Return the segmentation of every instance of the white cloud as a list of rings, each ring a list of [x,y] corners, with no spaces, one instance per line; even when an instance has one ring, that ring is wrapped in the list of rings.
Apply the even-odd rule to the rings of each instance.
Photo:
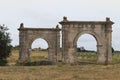
[[[12,44],[14,44],[14,45],[19,43],[18,40],[18,33],[17,28],[18,28],[20,23],[23,22],[26,26],[35,27],[55,27],[58,22],[61,21],[63,16],[68,16],[68,19],[71,20],[94,20],[105,20],[105,17],[111,17],[111,21],[112,19],[115,23],[113,26],[113,46],[116,45],[115,48],[118,50],[120,50],[120,46],[119,48],[120,43],[118,43],[120,40],[120,38],[118,34],[120,34],[119,29],[120,31],[120,26],[119,22],[120,18],[120,13],[119,9],[120,5],[119,6],[120,2],[119,0],[0,0],[0,24],[6,24],[10,29],[10,30],[13,40]],[[15,34],[12,33],[15,32]]]

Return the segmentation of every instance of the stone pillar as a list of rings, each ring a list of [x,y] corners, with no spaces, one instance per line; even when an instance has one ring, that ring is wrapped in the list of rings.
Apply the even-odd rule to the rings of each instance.
[[[27,53],[28,55],[28,62],[31,62],[31,57],[30,59],[31,53],[32,50],[29,48]]]
[[[51,34],[53,35],[52,38],[53,36],[52,40],[50,36],[50,40],[49,49],[49,53],[48,56],[49,54],[48,60],[54,62],[56,62],[60,60],[60,32],[61,28],[60,30],[57,24],[56,29],[55,28]]]
[[[105,56],[106,52],[105,45],[97,45],[97,63],[100,64],[105,64],[106,60],[106,56],[105,58],[106,54]]]
[[[19,52],[19,63],[24,63],[28,61],[28,53],[27,55],[28,51],[26,44],[28,43],[25,42],[25,38],[24,27],[23,23],[21,23],[20,26],[19,30],[18,28],[19,32],[19,43],[20,47]]]
[[[70,33],[69,35],[71,24],[69,24],[69,20],[68,22],[67,17],[63,17],[63,21],[59,23],[62,25],[62,61],[65,63],[73,63],[73,65],[76,61],[75,54],[76,49],[73,45],[73,40],[70,40],[70,36],[69,38]]]
[[[68,45],[67,40],[67,36],[68,38],[67,34],[67,30],[65,30],[66,25],[62,25],[62,61],[66,63],[69,63],[68,50],[68,48],[67,43]]]
[[[60,30],[58,24],[56,27],[56,50],[57,58],[57,62],[63,60],[61,59],[60,48]]]
[[[24,44],[28,44],[24,42],[26,41],[20,41],[20,45],[19,58],[19,62],[21,63],[25,63],[29,61],[30,61],[29,50],[29,48]]]
[[[106,18],[106,34],[105,32],[106,36],[105,35],[106,39],[106,47],[107,47],[106,51],[107,49],[106,54],[106,63],[108,64],[112,62],[112,42],[111,44],[112,40],[112,26],[113,22],[109,20],[111,19],[110,18]]]
[[[68,56],[67,54],[68,58],[68,63],[72,63],[73,64],[77,62],[76,52],[76,48],[72,47],[69,47],[68,52]]]
[[[22,22],[20,25],[20,28],[18,29],[19,31],[19,47],[20,45],[19,54],[19,62],[22,63],[23,62],[24,54],[23,49],[24,51],[24,36],[23,38],[24,34],[23,32],[24,26]]]
[[[48,55],[48,61],[55,62],[56,62],[56,54],[55,56],[56,52],[55,54],[55,48],[52,46],[50,46],[49,49],[49,55],[48,53],[49,57]]]

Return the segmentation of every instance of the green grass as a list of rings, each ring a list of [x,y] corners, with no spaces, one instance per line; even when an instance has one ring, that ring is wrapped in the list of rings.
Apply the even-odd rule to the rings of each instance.
[[[113,63],[120,63],[120,56],[113,56]]]
[[[31,57],[31,62],[38,61],[44,61],[48,60],[48,52],[46,51],[32,51],[31,54],[30,59]],[[12,53],[12,55],[7,59],[8,63],[17,63],[19,56],[19,51],[17,50],[13,50]]]
[[[32,51],[31,56],[31,62],[38,61],[47,61],[48,59],[48,52],[46,51]],[[86,53],[82,52],[83,53],[85,54],[79,54],[79,51],[77,56],[78,58],[78,59],[81,63],[81,61],[85,62],[83,61],[94,62],[94,64],[97,60],[97,54],[95,53],[90,54],[92,53],[90,52],[87,53],[85,52]],[[18,61],[19,51],[18,50],[14,50],[13,52],[12,50],[12,55],[7,59],[8,61],[8,63],[16,63]],[[120,52],[116,52],[112,53],[114,54],[112,58],[113,61],[111,62],[115,63],[119,63],[120,61],[120,56],[118,56],[120,53]]]
[[[77,56],[79,61],[85,61],[92,62],[96,62],[97,60],[97,54],[96,53],[86,52],[81,52],[84,54],[78,54],[80,53],[79,51]],[[120,52],[114,52],[112,58],[112,63],[120,63]]]
[[[79,54],[79,52],[77,56],[79,61],[85,61],[96,62],[97,59],[97,55],[95,54],[90,54],[92,53],[86,54]],[[85,53],[86,53],[86,52],[85,51]]]
[[[113,62],[117,63],[116,64],[104,65],[91,64],[75,65],[66,65],[60,62],[58,64],[54,65],[50,65],[44,66],[46,65],[38,66],[4,66],[0,66],[0,80],[120,80],[120,63],[119,65],[120,60],[120,56],[115,56],[117,55],[113,56]],[[13,51],[13,54],[8,58],[8,62],[10,63],[15,62],[18,60],[18,51]],[[94,55],[85,55],[87,56],[78,55],[78,59],[79,58],[84,61],[89,61],[86,59],[90,59],[91,61],[96,59],[96,56]],[[42,52],[40,53],[36,52],[30,57],[40,56],[44,56],[46,58],[48,54],[46,53],[48,52]],[[33,59],[32,61],[38,60],[42,59],[40,57],[36,57],[36,59],[32,58]]]
[[[113,63],[120,63],[120,52],[117,51],[113,53],[113,55],[112,60],[113,58]]]

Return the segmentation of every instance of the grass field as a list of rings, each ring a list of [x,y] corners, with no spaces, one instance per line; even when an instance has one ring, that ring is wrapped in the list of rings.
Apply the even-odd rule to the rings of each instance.
[[[88,64],[76,65],[65,65],[61,63],[59,63],[55,65],[39,66],[6,66],[0,67],[0,80],[120,80],[120,65],[119,63],[115,64],[107,65]],[[35,52],[36,53],[32,55],[33,57],[32,56],[32,61],[33,61],[41,59],[46,59],[47,56],[46,52],[42,51],[44,52],[39,53]],[[8,58],[9,63],[12,63],[17,62],[18,56],[18,51],[14,51],[12,55]],[[113,59],[118,59],[116,60],[115,61],[119,62],[119,57],[114,57],[113,55]]]

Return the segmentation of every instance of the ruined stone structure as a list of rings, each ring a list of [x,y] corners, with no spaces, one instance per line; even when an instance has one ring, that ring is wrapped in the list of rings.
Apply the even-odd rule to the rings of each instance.
[[[19,62],[21,63],[26,62],[30,60],[30,56],[29,52],[30,54],[29,50],[31,49],[31,44],[32,46],[33,41],[39,38],[41,38],[47,41],[49,47],[47,48],[49,48],[48,55],[48,60],[51,61],[55,62],[59,60],[56,59],[60,59],[58,57],[60,46],[60,30],[57,25],[56,28],[24,28],[23,24],[21,24],[19,30],[18,28],[19,32],[19,41],[20,39],[19,43],[20,45],[19,58]]]
[[[29,59],[29,54],[28,52],[31,47],[32,42],[37,38],[41,38],[45,39],[48,43],[49,47],[49,51],[48,56],[49,54],[49,60],[54,62],[58,62],[56,61],[61,60],[66,63],[75,63],[77,62],[77,58],[76,54],[77,50],[77,41],[80,36],[84,34],[89,34],[93,36],[96,40],[97,44],[97,63],[103,64],[110,63],[112,60],[111,44],[112,34],[112,26],[113,22],[108,18],[106,18],[106,21],[71,21],[67,20],[67,17],[64,17],[62,22],[61,20],[60,24],[62,25],[62,54],[60,54],[59,50],[60,50],[60,29],[58,27],[54,29],[50,29],[36,28],[24,28],[23,24],[21,24],[19,29],[20,33],[20,54],[19,61],[21,62],[28,61]],[[63,57],[60,60],[60,55]]]
[[[64,20],[59,23],[62,25],[62,48],[63,62],[68,63],[73,63],[77,62],[76,54],[77,50],[77,41],[80,36],[84,34],[89,34],[91,35],[96,39],[97,43],[97,63],[103,64],[110,63],[112,60],[111,44],[111,40],[112,36],[111,31],[112,33],[112,26],[113,22],[108,18],[106,18],[106,21],[68,21],[66,17],[64,17]]]

